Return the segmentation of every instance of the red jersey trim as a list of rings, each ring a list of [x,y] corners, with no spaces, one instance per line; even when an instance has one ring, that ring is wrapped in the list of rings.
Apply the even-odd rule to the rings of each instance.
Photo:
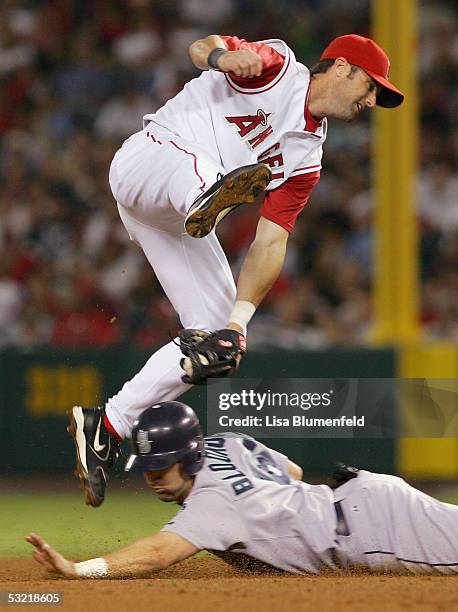
[[[290,175],[293,175],[298,172],[305,175],[321,169],[322,165],[320,164],[316,164],[316,165],[298,168],[292,171]]]
[[[304,131],[306,131],[314,134],[322,124],[323,120],[319,121],[313,117],[309,111],[308,107],[308,103],[310,91],[310,85],[311,79],[310,79],[305,99],[304,108],[304,116],[305,122]]]
[[[195,173],[201,182],[201,184],[199,188],[202,192],[203,193],[206,189],[206,184],[204,180],[199,173],[197,166],[197,158],[195,154],[191,152],[190,152],[176,144],[174,141],[170,140],[170,144],[171,144],[177,149],[192,157],[193,158],[193,162],[194,168]]]

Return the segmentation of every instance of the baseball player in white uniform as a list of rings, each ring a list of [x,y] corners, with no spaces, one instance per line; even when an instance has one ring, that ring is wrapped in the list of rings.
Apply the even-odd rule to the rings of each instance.
[[[88,505],[99,506],[104,500],[107,471],[118,455],[118,440],[130,435],[133,422],[146,407],[158,402],[174,399],[189,388],[190,383],[202,383],[210,376],[226,376],[235,370],[245,349],[246,325],[282,269],[288,237],[320,174],[322,150],[327,130],[327,116],[350,122],[365,109],[376,106],[395,107],[402,103],[403,94],[388,81],[389,59],[374,41],[352,34],[334,39],[323,53],[320,62],[310,70],[299,62],[285,42],[278,40],[250,43],[237,37],[212,35],[190,46],[191,60],[204,72],[154,114],[144,116],[144,128],[126,140],[112,161],[109,180],[122,221],[132,240],[141,247],[185,328],[178,343],[173,341],[155,352],[136,376],[129,381],[100,409],[73,408],[69,428],[77,447],[77,469]],[[219,221],[238,206],[263,200],[256,232],[235,285],[226,257],[213,230]]]
[[[417,490],[398,477],[339,466],[334,485],[311,485],[301,481],[303,471],[285,456],[242,434],[220,434],[203,439],[196,415],[189,406],[178,402],[164,402],[143,412],[132,431],[133,453],[125,468],[143,471],[146,482],[162,500],[180,503],[182,509],[158,534],[141,539],[118,551],[105,556],[77,563],[67,560],[35,533],[25,538],[35,547],[34,558],[48,569],[60,573],[69,578],[140,577],[169,566],[204,549],[214,552],[227,561],[246,568],[264,566],[293,573],[320,573],[326,570],[342,571],[361,567],[373,571],[382,571],[433,574],[458,574],[458,506],[441,502]]]

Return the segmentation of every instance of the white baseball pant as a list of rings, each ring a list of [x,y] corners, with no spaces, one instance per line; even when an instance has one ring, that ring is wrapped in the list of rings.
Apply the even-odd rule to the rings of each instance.
[[[214,232],[201,239],[192,238],[184,232],[184,219],[191,204],[217,180],[217,173],[225,173],[220,163],[199,146],[150,123],[148,127],[130,137],[116,154],[110,169],[109,182],[118,206],[120,217],[130,236],[143,250],[167,296],[178,314],[183,327],[211,330],[223,327],[227,322],[235,300],[236,288],[226,257]],[[178,346],[171,342],[153,354],[141,370],[106,403],[106,414],[116,431],[123,437],[129,437],[134,421],[144,409],[159,402],[175,399],[190,387],[181,381],[182,371],[179,365],[182,355]]]
[[[337,536],[336,541],[338,555],[344,566],[352,567],[356,566],[365,567],[375,571],[406,572],[422,574],[458,574],[458,506],[441,502],[414,488],[398,477],[360,470],[358,476],[335,490],[335,500],[340,502],[350,534]]]

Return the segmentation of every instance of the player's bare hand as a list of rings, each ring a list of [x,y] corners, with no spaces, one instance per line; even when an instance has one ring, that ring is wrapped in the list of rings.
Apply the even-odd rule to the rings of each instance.
[[[33,554],[33,558],[50,572],[56,572],[67,578],[73,578],[77,577],[74,563],[68,560],[55,550],[40,536],[31,532],[30,534],[24,539],[35,547]]]
[[[235,51],[230,51],[220,56],[217,62],[217,64],[221,71],[228,73],[231,72],[240,77],[253,77],[261,75],[263,66],[261,57],[254,51],[248,49]]]

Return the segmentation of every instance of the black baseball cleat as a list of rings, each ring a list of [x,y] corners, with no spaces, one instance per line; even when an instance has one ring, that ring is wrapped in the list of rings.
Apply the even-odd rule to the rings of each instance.
[[[80,480],[80,488],[84,493],[86,504],[95,507],[100,506],[104,500],[108,471],[113,465],[120,453],[120,444],[107,429],[103,421],[104,410],[99,408],[83,408],[75,405],[68,413],[69,423],[67,430],[73,438],[76,446],[76,465],[75,474]]]
[[[189,211],[185,220],[185,231],[194,238],[202,238],[209,234],[224,217],[240,205],[254,203],[258,195],[266,189],[272,177],[271,169],[264,164],[253,164],[251,165],[243,166],[227,174],[214,183],[208,190],[196,199]]]

